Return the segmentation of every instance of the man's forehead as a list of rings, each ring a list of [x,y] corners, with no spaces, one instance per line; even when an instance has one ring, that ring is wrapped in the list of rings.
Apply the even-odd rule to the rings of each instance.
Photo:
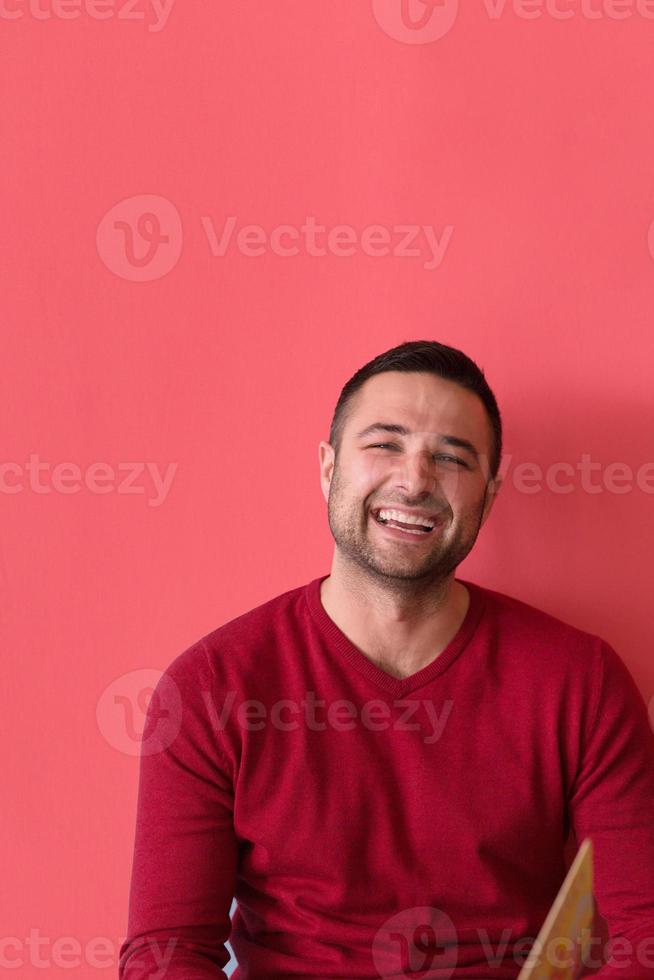
[[[403,374],[396,372],[375,376],[367,381],[359,391],[352,415],[358,429],[363,424],[369,424],[381,418],[390,422],[400,423],[413,430],[439,432],[443,426],[455,424],[476,429],[487,424],[485,409],[482,402],[474,393],[451,381],[427,375]]]

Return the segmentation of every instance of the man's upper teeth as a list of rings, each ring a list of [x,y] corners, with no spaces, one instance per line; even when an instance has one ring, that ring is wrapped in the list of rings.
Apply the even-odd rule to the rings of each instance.
[[[411,515],[398,510],[380,510],[378,515],[381,519],[386,520],[392,519],[403,523],[414,524],[422,526],[434,527],[434,522],[426,518],[422,518]]]

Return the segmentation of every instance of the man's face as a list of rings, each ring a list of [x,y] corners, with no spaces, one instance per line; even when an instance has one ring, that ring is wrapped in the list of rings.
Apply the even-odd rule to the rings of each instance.
[[[470,552],[499,488],[500,481],[490,482],[489,463],[492,445],[492,430],[483,404],[478,397],[455,383],[425,373],[390,371],[371,377],[351,400],[337,460],[329,443],[320,442],[321,485],[328,504],[328,520],[337,547],[344,557],[378,576],[403,580],[440,579],[450,574]],[[410,533],[379,522],[378,511],[381,506],[399,511],[420,511],[423,516],[436,518],[436,526],[427,533]],[[360,432],[377,423],[402,427],[406,433],[378,429],[362,436]],[[472,448],[451,444],[449,437],[469,443]]]

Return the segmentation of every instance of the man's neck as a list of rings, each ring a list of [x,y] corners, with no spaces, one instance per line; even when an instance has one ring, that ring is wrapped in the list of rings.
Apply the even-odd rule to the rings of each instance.
[[[467,588],[451,576],[427,589],[416,589],[407,593],[387,591],[383,585],[338,573],[332,566],[332,573],[321,584],[320,598],[327,615],[362,653],[382,670],[394,677],[403,679],[414,674],[433,661],[447,647],[462,625],[469,607],[470,597]]]

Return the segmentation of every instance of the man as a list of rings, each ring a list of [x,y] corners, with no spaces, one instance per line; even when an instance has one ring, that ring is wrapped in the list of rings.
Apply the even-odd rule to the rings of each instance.
[[[471,550],[498,494],[503,431],[496,401],[478,365],[453,347],[417,340],[382,354],[357,372],[340,393],[328,442],[319,444],[320,474],[335,546],[331,572],[263,604],[211,632],[178,656],[166,670],[150,703],[142,755],[128,936],[121,950],[120,980],[206,980],[225,976],[228,938],[236,954],[238,980],[289,978],[516,978],[565,875],[564,845],[572,829],[577,845],[588,836],[594,844],[596,901],[611,931],[613,961],[595,976],[639,980],[654,977],[654,745],[643,700],[620,657],[606,642],[507,595],[455,577],[456,568]],[[565,962],[566,947],[552,951],[553,964]],[[594,945],[591,965],[601,965],[601,950]],[[233,926],[228,915],[233,896],[238,901]]]

